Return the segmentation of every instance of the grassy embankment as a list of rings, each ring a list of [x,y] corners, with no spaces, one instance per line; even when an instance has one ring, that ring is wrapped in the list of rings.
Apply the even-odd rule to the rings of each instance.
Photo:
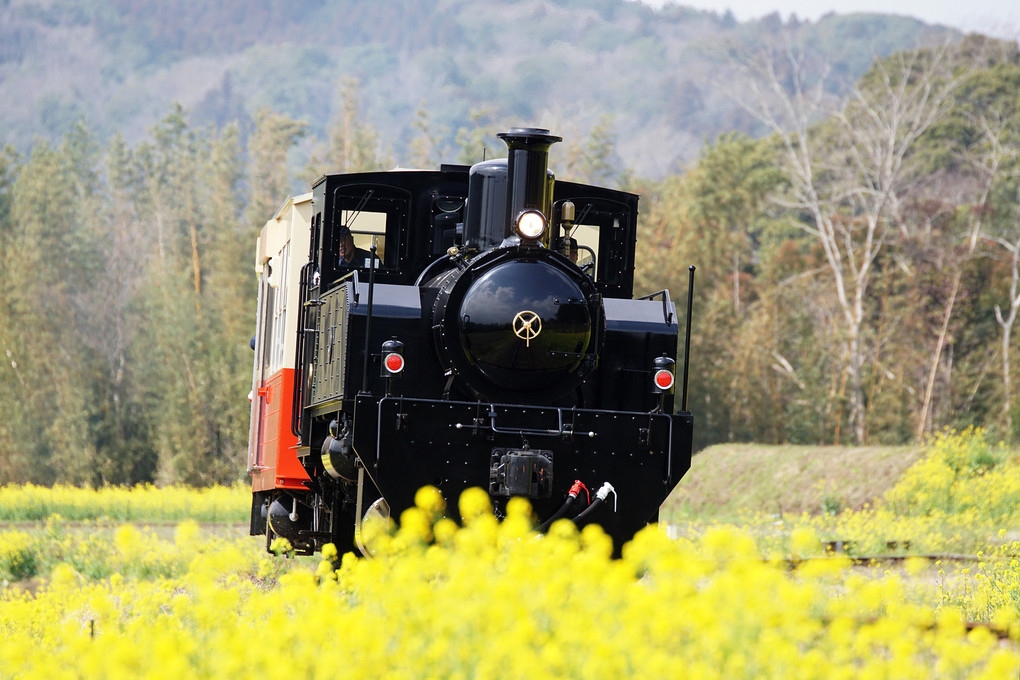
[[[919,446],[884,446],[857,447],[736,444],[719,444],[706,449],[693,456],[691,469],[663,505],[660,519],[668,523],[692,520],[738,522],[750,512],[777,516],[826,513],[834,514],[844,510],[858,510],[880,498],[897,483],[903,473],[921,457],[923,452]]]

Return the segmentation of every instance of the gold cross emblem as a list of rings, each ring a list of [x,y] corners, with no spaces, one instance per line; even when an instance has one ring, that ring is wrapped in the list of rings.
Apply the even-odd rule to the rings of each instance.
[[[541,333],[541,318],[534,312],[525,310],[520,312],[514,317],[513,324],[513,331],[516,336],[526,341],[526,346],[530,348],[530,340],[535,338]]]

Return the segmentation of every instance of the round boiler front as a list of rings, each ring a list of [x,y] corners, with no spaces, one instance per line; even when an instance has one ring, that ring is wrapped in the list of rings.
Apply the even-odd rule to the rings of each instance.
[[[598,297],[593,290],[583,290],[582,278],[547,253],[538,257],[483,257],[460,275],[440,301],[442,324],[441,353],[446,361],[479,397],[498,399],[502,395],[538,395],[565,394],[576,386],[583,375],[594,363],[596,330],[599,319]]]

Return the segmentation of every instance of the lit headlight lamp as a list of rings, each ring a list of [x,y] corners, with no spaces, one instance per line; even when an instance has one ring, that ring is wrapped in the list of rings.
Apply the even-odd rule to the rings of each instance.
[[[522,211],[517,215],[514,225],[515,231],[523,240],[534,241],[542,237],[546,230],[548,223],[546,218],[542,212],[536,209],[527,209]]]

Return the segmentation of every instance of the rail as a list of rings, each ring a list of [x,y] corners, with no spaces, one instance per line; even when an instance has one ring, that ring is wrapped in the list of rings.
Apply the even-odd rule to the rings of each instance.
[[[314,335],[316,331],[308,325],[309,303],[308,294],[312,285],[316,262],[310,261],[303,266],[300,273],[299,297],[297,326],[299,330],[297,336],[292,405],[291,424],[292,433],[300,442],[302,438],[304,408],[306,399],[305,380],[304,374],[305,370],[307,353],[307,343],[309,335]]]
[[[668,289],[664,289],[635,299],[640,300],[653,300],[658,296],[662,296],[662,301],[663,317],[666,325],[672,325],[673,314],[669,307],[670,299],[670,294]]]

